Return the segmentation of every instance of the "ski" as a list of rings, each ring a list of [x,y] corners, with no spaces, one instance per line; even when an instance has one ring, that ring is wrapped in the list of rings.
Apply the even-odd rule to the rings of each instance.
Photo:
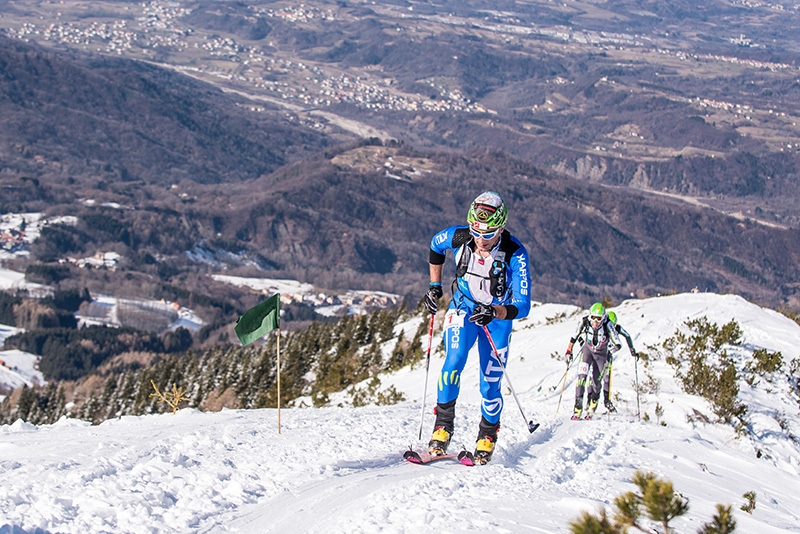
[[[482,460],[482,458],[478,458],[471,452],[465,449],[457,453],[449,453],[442,455],[432,455],[426,452],[420,452],[409,449],[403,453],[404,459],[412,463],[419,464],[425,464],[440,460],[449,459],[457,459],[461,464],[467,466],[484,465],[488,462]],[[539,428],[540,424],[531,422],[529,426],[530,433]]]
[[[474,454],[471,452],[466,450],[462,450],[458,455],[458,459],[463,465],[468,466],[472,466],[476,465]]]
[[[403,457],[406,460],[412,463],[419,464],[427,464],[435,461],[449,459],[458,459],[458,453],[452,453],[441,455],[432,455],[426,452],[420,452],[410,449],[404,452]]]

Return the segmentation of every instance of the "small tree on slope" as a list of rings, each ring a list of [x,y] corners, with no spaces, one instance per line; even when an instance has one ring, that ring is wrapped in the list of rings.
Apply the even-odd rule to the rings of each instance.
[[[658,479],[654,473],[638,471],[634,474],[632,481],[638,488],[638,492],[628,492],[617,497],[614,501],[616,509],[612,523],[604,508],[597,517],[584,511],[578,519],[570,522],[570,529],[573,534],[625,534],[632,527],[642,532],[649,533],[654,532],[642,524],[642,514],[645,513],[648,518],[661,524],[663,534],[670,534],[669,522],[676,517],[681,516],[688,512],[688,501],[674,490],[671,482]],[[712,521],[702,527],[697,534],[729,534],[735,531],[735,521],[732,516],[730,506],[717,505],[717,514],[712,517]]]

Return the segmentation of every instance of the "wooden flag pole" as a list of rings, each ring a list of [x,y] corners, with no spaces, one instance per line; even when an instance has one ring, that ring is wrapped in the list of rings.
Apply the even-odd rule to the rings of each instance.
[[[277,340],[276,344],[277,358],[277,418],[278,434],[282,433],[281,432],[281,411],[280,413],[281,403],[280,372],[281,368],[280,359],[280,327],[276,330],[277,332]]]

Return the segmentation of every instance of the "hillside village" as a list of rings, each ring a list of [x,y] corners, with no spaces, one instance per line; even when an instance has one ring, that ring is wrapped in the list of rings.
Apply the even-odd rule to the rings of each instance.
[[[20,39],[40,39],[57,43],[75,45],[106,53],[154,56],[159,48],[194,49],[242,66],[221,67],[217,65],[177,66],[188,74],[211,75],[231,82],[271,93],[282,99],[308,107],[329,106],[336,103],[346,103],[373,110],[485,113],[489,111],[479,104],[471,102],[456,89],[451,89],[429,82],[432,91],[440,94],[442,98],[432,99],[425,96],[403,94],[391,88],[393,81],[389,78],[372,79],[368,77],[328,74],[322,68],[264,53],[261,49],[240,44],[231,37],[199,36],[190,28],[180,25],[180,19],[189,14],[189,10],[168,3],[152,2],[142,5],[142,13],[136,20],[136,28],[132,29],[125,20],[86,23],[68,22],[52,23],[43,29],[27,21],[13,32]],[[278,10],[253,8],[255,12],[268,17],[276,17],[291,23],[307,22],[315,18],[322,20],[334,18],[332,13],[323,14],[318,10],[310,10],[301,5]],[[295,75],[291,83],[273,81],[267,78],[273,73]]]
[[[26,248],[27,244],[34,242],[38,237],[42,228],[47,222],[43,221],[40,214],[25,214],[5,213],[0,215],[0,259],[12,257],[16,255],[24,255],[27,253]]]
[[[28,255],[28,245],[36,241],[44,227],[56,224],[63,224],[74,226],[78,221],[75,216],[66,216],[46,218],[40,213],[5,213],[0,215],[0,260]],[[115,252],[108,252],[98,251],[91,256],[83,258],[66,257],[58,259],[60,263],[69,263],[81,268],[115,270],[122,256]]]
[[[94,17],[76,17],[66,4],[55,21],[43,26],[32,17],[7,27],[10,33],[20,39],[55,43],[160,63],[189,75],[262,97],[295,112],[312,112],[340,104],[346,104],[365,111],[486,114],[495,115],[497,111],[471,100],[451,81],[443,77],[418,80],[431,88],[427,95],[399,90],[397,81],[378,67],[364,67],[353,73],[343,72],[331,64],[304,59],[270,41],[254,47],[231,36],[199,31],[185,22],[193,12],[177,3],[153,1],[123,8],[128,18],[113,19],[108,13]],[[630,49],[653,65],[664,64],[667,69],[701,68],[712,74],[720,63],[766,71],[796,71],[799,67],[784,62],[738,57],[722,54],[698,53],[675,46],[667,35],[653,35],[536,24],[499,12],[485,18],[425,13],[411,6],[371,5],[371,9],[405,21],[395,31],[425,34],[433,27],[453,27],[454,31],[465,30],[483,32],[493,40],[524,47],[522,39],[538,38],[545,49],[553,43],[589,48],[618,55],[621,61],[628,61]],[[691,99],[680,99],[710,120],[734,124],[738,128],[760,128],[767,122],[797,132],[797,120],[792,109],[756,109],[751,102],[720,99],[700,94]],[[301,3],[277,8],[252,6],[248,8],[254,15],[301,27],[319,23],[342,22],[335,9],[323,9]],[[643,137],[624,141],[609,139],[609,143],[591,146],[596,153],[627,148],[626,152],[637,154],[648,140]],[[564,97],[554,90],[543,104],[533,103],[529,109],[534,114],[563,112],[573,104],[566,101],[554,103]],[[800,151],[800,133],[781,139],[765,139],[774,151]],[[729,41],[742,47],[758,48],[760,43],[739,33],[728,37]],[[317,117],[300,121],[318,130],[326,128],[331,118]],[[741,9],[784,10],[780,5],[744,2]],[[557,84],[569,82],[556,75],[548,83]],[[649,157],[659,155],[654,147],[644,154]],[[262,107],[254,104],[252,111],[263,111]],[[0,27],[8,23],[0,18]],[[611,79],[597,83],[615,83]]]

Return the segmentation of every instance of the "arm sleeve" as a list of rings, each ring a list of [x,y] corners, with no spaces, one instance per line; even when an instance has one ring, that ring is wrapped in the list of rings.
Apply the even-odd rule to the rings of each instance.
[[[631,335],[622,327],[618,325],[616,328],[619,334],[624,337],[632,354],[636,352],[633,344]]]
[[[436,265],[442,265],[445,263],[446,257],[444,254],[441,254],[431,248],[429,256],[429,263]]]
[[[607,329],[609,337],[612,346],[609,347],[609,352],[613,354],[621,349],[621,345],[617,331],[609,321],[607,321],[607,326],[612,325]]]
[[[575,343],[580,337],[586,328],[587,324],[587,317],[584,316],[579,323],[578,327],[570,340],[570,343]]]
[[[456,227],[454,226],[445,229],[435,234],[431,240],[429,258],[429,263],[436,265],[441,265],[445,263],[446,255],[447,250],[451,248],[450,246]]]
[[[512,255],[509,262],[509,266],[511,273],[511,301],[503,303],[507,308],[508,314],[507,319],[522,318],[527,316],[530,310],[531,304],[531,282],[529,261],[526,249],[521,245]]]

